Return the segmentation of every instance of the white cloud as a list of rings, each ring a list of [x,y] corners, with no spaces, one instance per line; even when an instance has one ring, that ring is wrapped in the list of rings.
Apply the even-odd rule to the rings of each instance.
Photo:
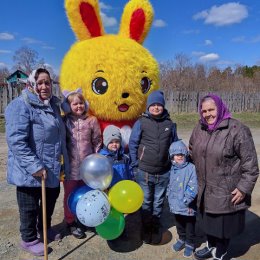
[[[153,23],[154,28],[155,27],[159,27],[159,28],[167,26],[166,22],[160,19],[156,19]]]
[[[103,2],[100,2],[99,5],[100,9],[103,10],[111,10],[112,8],[112,7],[108,5]]]
[[[199,34],[200,32],[200,30],[185,30],[181,33],[186,34]]]
[[[245,36],[239,36],[232,39],[233,42],[249,43],[256,43],[260,42],[260,35],[255,36],[250,38],[246,38]]]
[[[23,41],[27,44],[43,44],[43,42],[39,40],[32,38],[28,37],[24,37],[23,39],[22,37],[22,41]]]
[[[13,51],[7,50],[0,50],[0,54],[7,54],[12,52]]]
[[[199,60],[202,62],[211,62],[216,61],[220,58],[218,54],[214,53],[211,53],[207,54],[200,56]]]
[[[117,25],[117,21],[116,18],[112,17],[108,17],[105,13],[102,12],[100,13],[102,21],[105,27],[112,27],[116,25]]]
[[[0,62],[0,67],[7,67],[7,64],[6,64],[2,62]]]
[[[223,26],[230,25],[235,23],[239,23],[244,19],[248,17],[248,11],[246,6],[238,3],[232,2],[218,6],[215,5],[208,10],[204,10],[194,15],[193,18],[194,20],[203,19],[205,24],[212,24],[218,26]]]
[[[260,35],[259,35],[257,36],[256,36],[251,39],[251,43],[256,43],[260,42]]]
[[[212,41],[207,39],[207,41],[206,39],[204,44],[207,45],[205,46],[211,45],[214,43]]]
[[[45,45],[41,47],[44,49],[51,50],[55,50],[55,47],[51,46],[50,46]]]
[[[196,57],[200,56],[199,57],[205,55],[205,52],[199,51],[192,51],[192,55],[194,56],[198,56]]]
[[[234,42],[245,42],[246,40],[245,36],[239,36],[234,38],[231,40]]]
[[[13,40],[14,39],[14,35],[13,35],[9,33],[0,33],[0,40]]]

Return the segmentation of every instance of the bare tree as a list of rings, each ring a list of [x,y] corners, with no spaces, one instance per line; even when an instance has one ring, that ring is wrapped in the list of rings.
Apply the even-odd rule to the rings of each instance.
[[[27,74],[30,74],[31,71],[37,67],[44,64],[44,60],[39,58],[38,52],[26,46],[24,46],[22,47],[16,51],[13,57],[14,65],[14,69],[19,69],[23,71]]]
[[[7,67],[2,67],[4,68],[0,68],[0,84],[6,83],[5,82],[6,78],[10,75],[9,71]]]

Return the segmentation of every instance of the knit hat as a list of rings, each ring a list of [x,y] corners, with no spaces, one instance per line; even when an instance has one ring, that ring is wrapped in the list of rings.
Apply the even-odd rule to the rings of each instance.
[[[147,102],[147,111],[151,105],[157,103],[157,104],[161,104],[164,108],[165,105],[165,102],[164,95],[162,91],[157,90],[157,91],[152,92],[148,97]]]
[[[122,139],[120,131],[121,130],[117,127],[113,125],[110,125],[106,127],[103,133],[103,142],[106,147],[107,147],[112,140],[119,140],[121,143]]]

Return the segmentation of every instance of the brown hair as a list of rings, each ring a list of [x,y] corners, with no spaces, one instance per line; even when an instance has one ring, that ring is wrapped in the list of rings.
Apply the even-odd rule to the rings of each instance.
[[[36,82],[38,78],[41,73],[46,73],[49,77],[51,81],[51,79],[50,74],[48,70],[44,68],[38,68],[35,73],[35,76],[34,77]]]

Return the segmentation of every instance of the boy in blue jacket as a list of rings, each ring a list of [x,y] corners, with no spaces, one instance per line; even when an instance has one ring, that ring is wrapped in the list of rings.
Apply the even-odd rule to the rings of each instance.
[[[176,142],[172,143],[169,149],[169,154],[171,159],[172,165],[170,175],[170,181],[168,187],[167,194],[170,210],[174,214],[176,227],[179,238],[173,246],[173,251],[181,251],[184,247],[184,257],[190,257],[194,250],[195,228],[196,216],[195,218],[196,210],[196,206],[195,199],[197,195],[198,189],[196,172],[194,164],[190,163],[187,159],[188,155],[188,150],[185,144],[181,140]]]
[[[121,144],[122,140],[121,134],[119,128],[113,125],[108,125],[105,129],[103,133],[103,142],[104,146],[103,147],[99,152],[101,154],[107,157],[110,161],[113,167],[113,177],[109,188],[110,188],[118,182],[124,180],[131,180],[133,179],[132,175],[132,171],[130,169],[130,160],[128,156],[124,154],[124,149]]]

